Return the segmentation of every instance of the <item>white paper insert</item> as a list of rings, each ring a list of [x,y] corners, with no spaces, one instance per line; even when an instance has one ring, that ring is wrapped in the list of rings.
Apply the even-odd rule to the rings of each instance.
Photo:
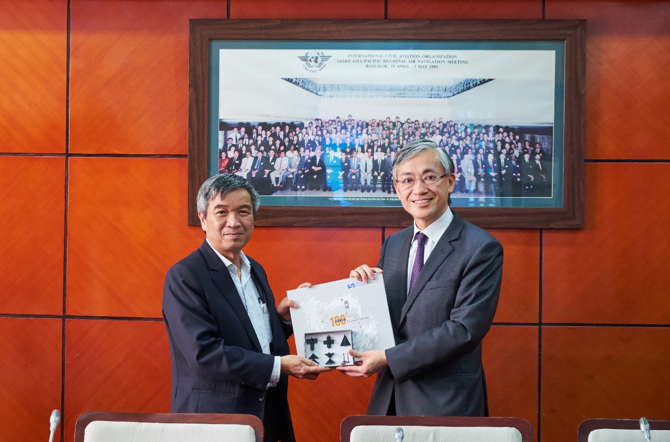
[[[376,274],[375,279],[367,283],[360,282],[352,278],[317,285],[307,288],[288,291],[287,296],[298,304],[299,309],[291,309],[291,316],[298,356],[307,357],[305,350],[305,333],[340,332],[346,330],[351,330],[354,350],[362,352],[370,350],[384,350],[395,345],[382,274]]]

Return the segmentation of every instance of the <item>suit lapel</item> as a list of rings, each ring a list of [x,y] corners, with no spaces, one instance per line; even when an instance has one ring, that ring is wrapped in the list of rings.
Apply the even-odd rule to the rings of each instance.
[[[451,242],[459,238],[463,227],[463,220],[454,213],[454,217],[451,223],[438,242],[428,258],[418,277],[414,286],[409,294],[401,312],[400,323],[404,320],[409,310],[423,289],[426,283],[430,281],[435,273],[449,256],[453,252],[454,248]],[[407,272],[407,265],[405,268],[405,275]],[[405,255],[408,256],[408,250]]]
[[[386,285],[387,288],[392,287],[387,294],[387,299],[389,303],[389,310],[393,325],[397,332],[401,320],[401,316],[406,299],[407,281],[407,272],[410,246],[413,238],[413,227],[406,229],[404,238],[402,240],[400,250],[398,254],[390,254],[395,258],[387,266],[385,263],[384,268],[388,275],[399,275],[399,278],[391,285]]]
[[[206,260],[212,280],[219,290],[222,297],[230,306],[243,325],[245,331],[251,340],[257,348],[259,352],[262,352],[262,348],[246,310],[230,274],[223,262],[206,241],[200,246],[200,250]],[[213,301],[218,302],[219,297],[214,297]]]

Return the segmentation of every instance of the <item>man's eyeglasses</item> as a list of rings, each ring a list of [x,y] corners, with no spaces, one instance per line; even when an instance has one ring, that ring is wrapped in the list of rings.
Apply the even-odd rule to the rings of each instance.
[[[415,186],[418,181],[421,181],[425,187],[433,187],[439,185],[444,177],[448,175],[446,173],[440,176],[436,174],[428,174],[420,178],[406,177],[400,180],[395,180],[397,185],[400,190],[406,190],[411,189]]]

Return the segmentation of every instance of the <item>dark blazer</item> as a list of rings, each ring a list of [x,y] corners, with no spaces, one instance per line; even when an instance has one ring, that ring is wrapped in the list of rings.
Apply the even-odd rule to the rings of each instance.
[[[383,178],[387,172],[387,166],[386,159],[384,158],[382,159],[374,159],[373,162],[373,170],[374,178],[376,179]]]
[[[454,218],[426,262],[412,290],[406,298],[408,258],[413,234],[413,226],[390,236],[384,243],[378,267],[382,268],[391,319],[395,335],[396,346],[386,350],[388,367],[378,372],[367,414],[383,415],[387,413],[394,391],[397,415],[470,416],[484,416],[488,414],[485,380],[483,371],[481,341],[489,330],[497,307],[502,275],[503,251],[499,242],[487,232],[463,220],[454,212]]]
[[[289,355],[289,348],[286,339],[291,333],[290,328],[281,322],[275,307],[275,301],[264,270],[256,261],[250,258],[252,273],[266,297],[273,339],[270,346],[272,355],[264,354],[242,301],[227,268],[205,240],[201,247],[174,265],[167,273],[163,294],[163,315],[169,338],[172,363],[172,386],[171,411],[177,413],[243,413],[256,415],[263,421],[265,408],[272,411],[276,434],[290,435],[289,440],[294,439],[287,399],[287,376],[283,374],[276,388],[265,390],[273,368],[274,355]]]
[[[240,170],[241,168],[242,158],[238,156],[237,158],[234,157],[230,158],[226,167],[228,173],[234,173]]]
[[[498,161],[500,174],[498,175],[499,179],[500,190],[501,196],[506,197],[512,197],[512,186],[514,169],[512,164],[509,158],[505,158],[504,161],[499,158]]]

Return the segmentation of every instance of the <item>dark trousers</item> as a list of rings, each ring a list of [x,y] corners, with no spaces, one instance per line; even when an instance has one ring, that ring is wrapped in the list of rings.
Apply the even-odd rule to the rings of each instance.
[[[263,421],[264,427],[264,442],[294,442],[295,438],[294,433],[286,428],[291,428],[290,424],[291,420],[290,413],[284,411],[285,407],[282,404],[284,400],[277,388],[269,388],[267,392],[265,400],[265,409]]]

